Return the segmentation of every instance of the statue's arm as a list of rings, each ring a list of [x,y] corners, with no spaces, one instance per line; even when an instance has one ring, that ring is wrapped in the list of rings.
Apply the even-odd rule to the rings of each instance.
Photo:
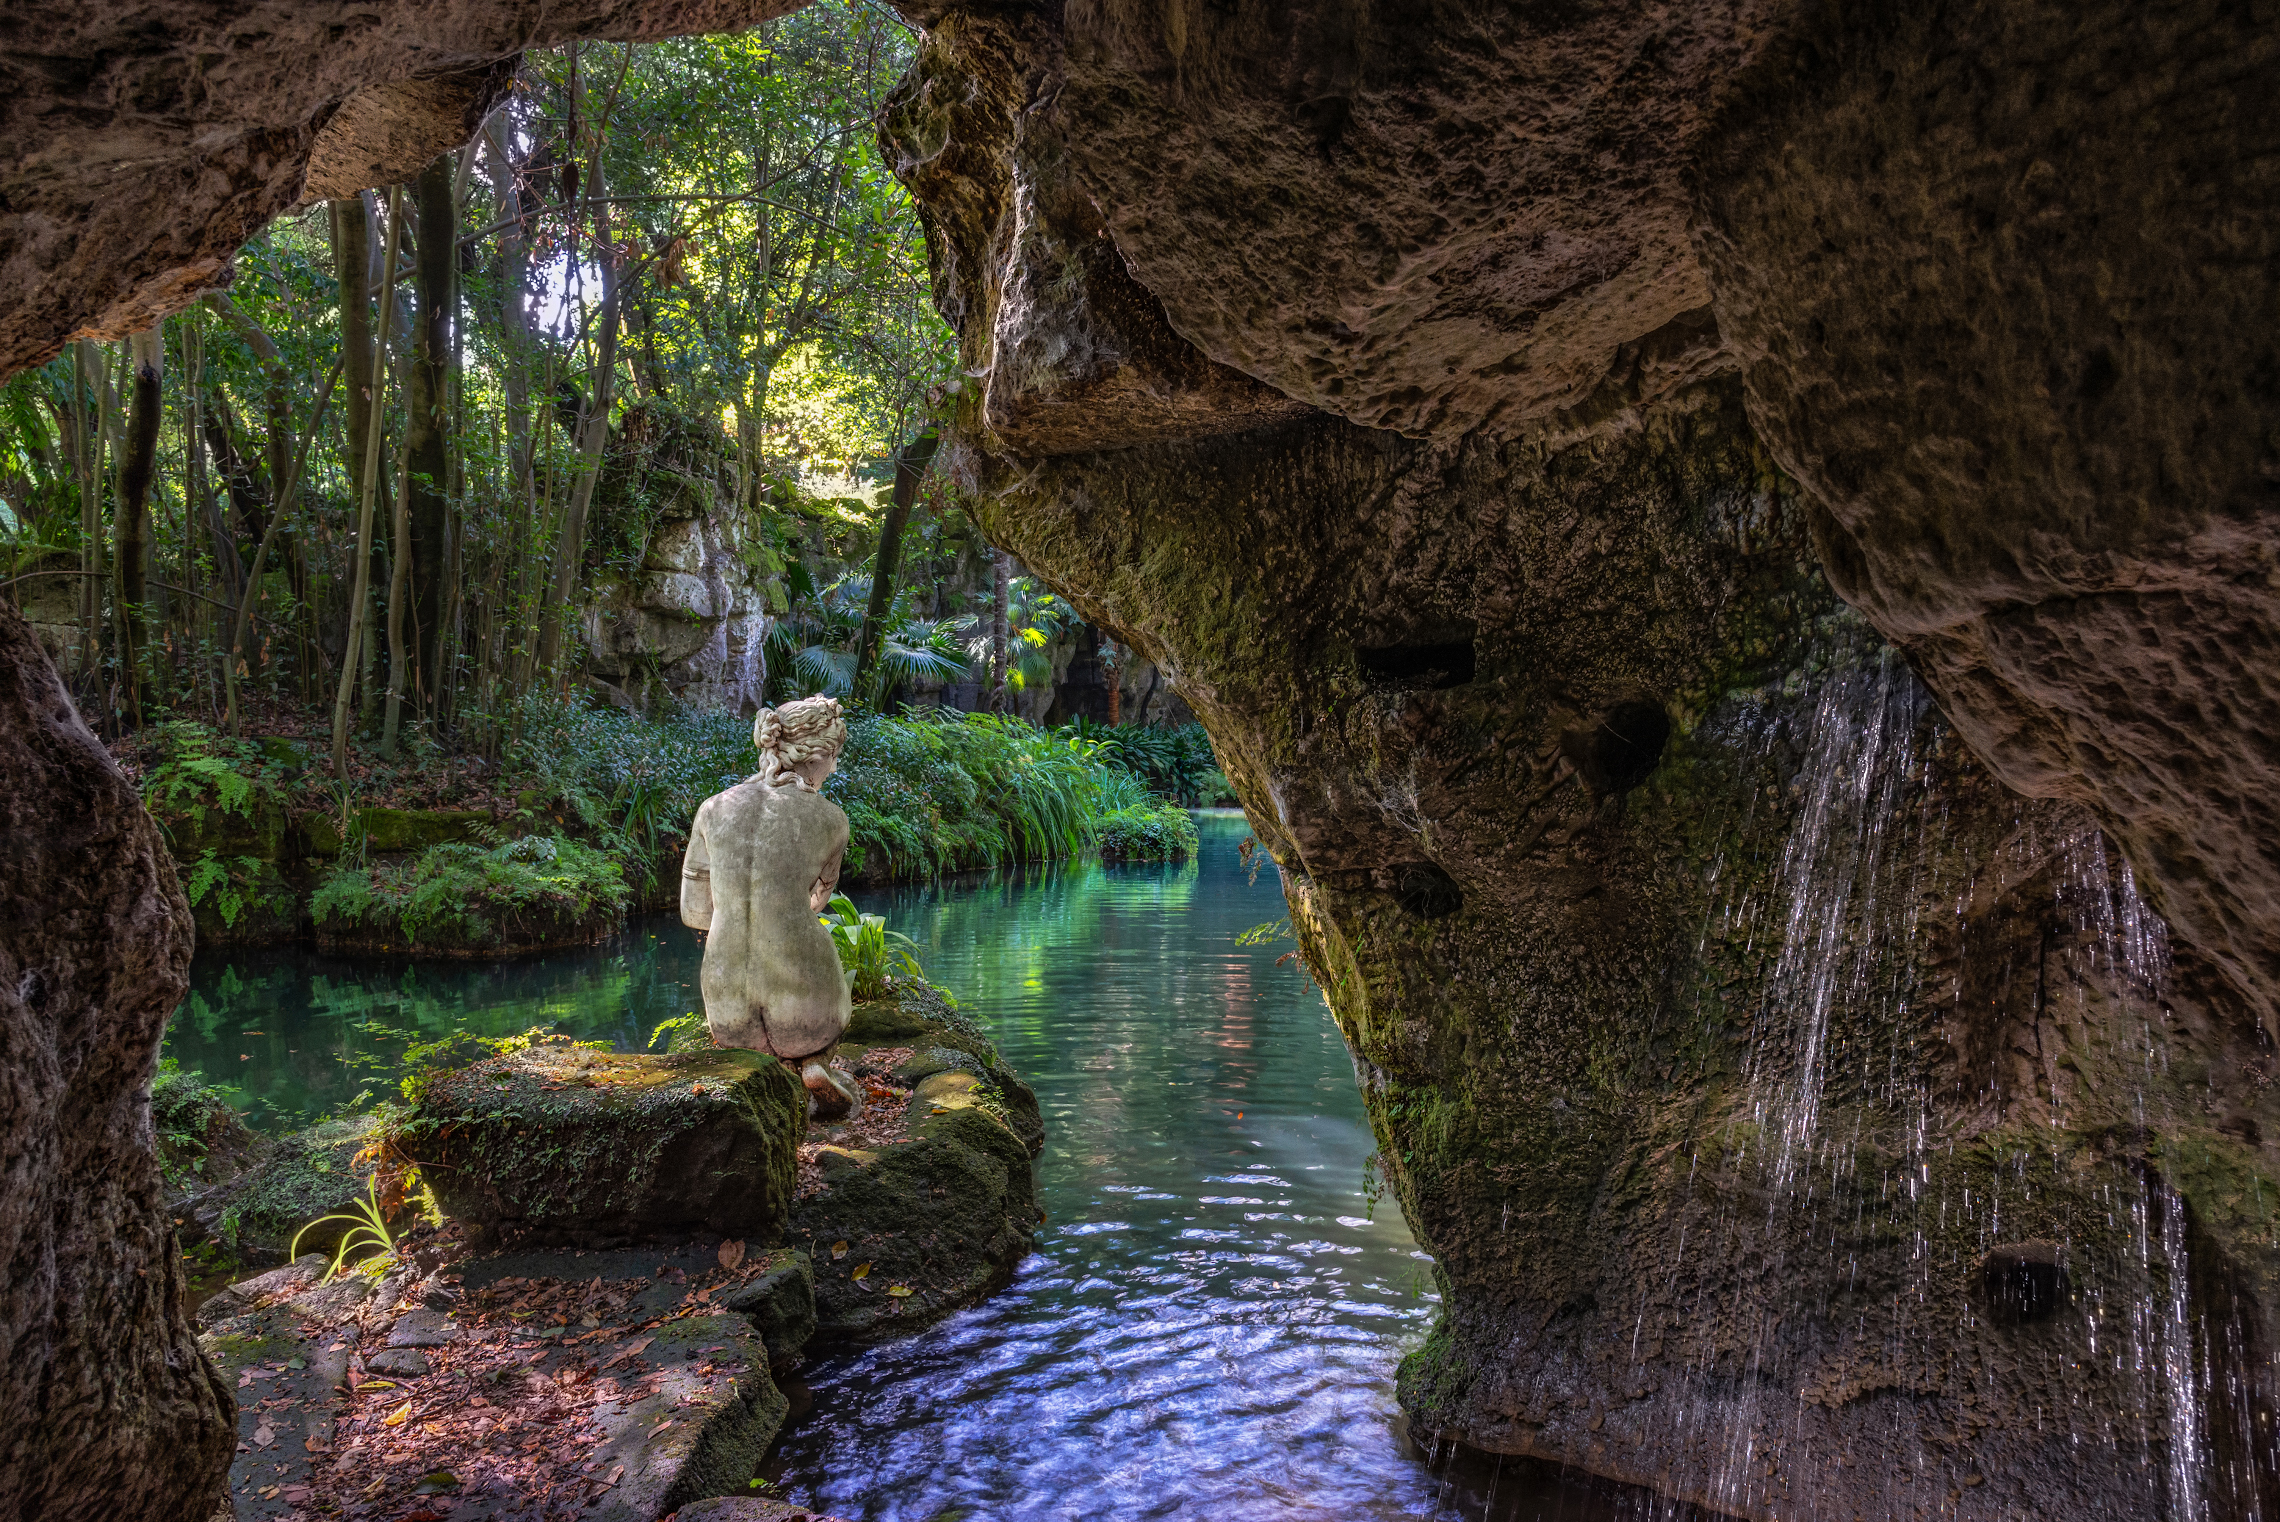
[[[709,854],[706,835],[706,822],[701,814],[692,826],[682,870],[681,895],[681,916],[685,925],[700,931],[709,931],[712,923],[713,908]]]
[[[811,889],[811,911],[821,915],[836,890],[849,837],[849,830],[842,814],[834,832],[835,844],[827,856]]]

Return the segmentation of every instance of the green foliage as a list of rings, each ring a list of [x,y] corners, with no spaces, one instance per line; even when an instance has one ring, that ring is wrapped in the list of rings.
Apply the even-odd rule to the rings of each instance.
[[[325,1216],[309,1222],[296,1233],[287,1249],[288,1260],[297,1259],[299,1245],[308,1232],[333,1223],[343,1223],[348,1227],[337,1243],[325,1276],[326,1282],[337,1276],[352,1257],[359,1259],[359,1270],[375,1274],[397,1258],[398,1245],[378,1199],[379,1178],[376,1171],[368,1181],[367,1197],[353,1205],[349,1211]]]
[[[255,818],[262,804],[279,801],[281,770],[252,743],[227,739],[204,723],[180,718],[155,725],[149,733],[159,757],[144,773],[142,792],[146,807],[163,821],[187,819],[195,829],[203,829],[209,816]]]
[[[1193,807],[1211,807],[1235,801],[1219,768],[1209,738],[1200,722],[1183,726],[1103,725],[1079,718],[1067,730],[1097,744],[1103,758],[1145,780],[1156,795]]]
[[[852,697],[858,640],[873,586],[871,576],[854,572],[817,591],[794,598],[787,613],[770,627],[767,650],[776,700],[813,693]],[[917,588],[905,585],[890,603],[877,654],[877,675],[859,699],[875,707],[904,681],[949,681],[965,675],[968,655],[949,621],[916,616]]]
[[[237,1089],[214,1083],[201,1072],[182,1070],[176,1058],[162,1058],[152,1086],[151,1107],[154,1135],[163,1173],[175,1187],[188,1189],[205,1176],[206,1160],[218,1133],[240,1124],[236,1109],[243,1096]]]
[[[598,911],[616,914],[624,909],[631,896],[617,860],[576,839],[533,836],[492,847],[457,842],[432,847],[406,862],[365,864],[342,860],[327,874],[311,899],[315,922],[339,933],[363,932],[410,945],[483,947],[500,943],[506,919],[543,911],[561,925],[585,921]]]
[[[887,929],[885,916],[862,914],[851,901],[842,895],[831,898],[821,922],[829,929],[855,999],[874,1000],[887,991],[889,978],[899,975],[920,979],[924,974],[916,956],[917,944],[907,936]]]
[[[1111,771],[1090,740],[1043,730],[1012,717],[935,710],[895,718],[866,714],[852,715],[841,769],[823,788],[850,816],[849,871],[868,878],[924,876],[1076,855],[1091,847],[1101,818],[1103,780]]]
[[[1133,862],[1169,862],[1186,860],[1194,855],[1198,847],[1198,833],[1191,814],[1176,805],[1152,803],[1121,809],[1105,816],[1099,824],[1099,852],[1104,861]]]

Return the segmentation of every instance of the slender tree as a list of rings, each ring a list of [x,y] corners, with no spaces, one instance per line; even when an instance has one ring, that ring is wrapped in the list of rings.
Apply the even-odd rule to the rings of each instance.
[[[449,530],[449,404],[458,294],[457,155],[446,152],[423,168],[416,183],[415,291],[417,311],[407,404],[408,519],[397,543],[407,557],[406,568],[391,579],[408,583],[414,673],[435,671],[443,633],[444,578]],[[391,594],[391,709],[409,683],[395,675],[394,632],[405,619]],[[433,708],[434,694],[420,707]]]
[[[370,346],[370,368],[365,372],[368,382],[365,451],[359,476],[360,500],[350,600],[350,616],[333,715],[331,754],[334,776],[347,781],[346,750],[350,701],[359,668],[359,648],[368,614],[374,499],[379,463],[381,404],[385,391],[386,334],[390,319],[400,216],[400,188],[391,188],[389,196],[379,342]]]
[[[133,376],[132,414],[120,474],[120,498],[114,526],[114,559],[122,686],[129,710],[139,726],[147,635],[148,579],[151,517],[149,504],[162,416],[161,368],[164,350],[159,327],[132,336]]]

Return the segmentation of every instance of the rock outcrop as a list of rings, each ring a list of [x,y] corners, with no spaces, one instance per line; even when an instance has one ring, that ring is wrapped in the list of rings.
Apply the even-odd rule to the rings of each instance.
[[[286,207],[407,178],[439,152],[465,143],[508,88],[522,49],[584,37],[630,40],[738,29],[796,8],[792,0],[573,0],[569,5],[432,0],[380,9],[290,0],[247,8],[165,5],[128,12],[41,0],[11,7],[0,24],[0,141],[8,144],[0,177],[0,377],[49,357],[74,334],[115,339],[227,283],[237,246]]]
[[[653,400],[632,408],[613,438],[605,472],[597,491],[588,558],[599,561],[581,613],[589,674],[614,701],[642,709],[665,701],[751,713],[764,701],[772,576],[781,568],[757,518],[738,509],[714,431],[692,423]]]
[[[2080,562],[2027,454],[1955,443],[1978,424],[1934,393],[1996,350],[2064,352],[2063,310],[2038,299],[1939,314],[1941,259],[1995,260],[1961,233],[1924,249],[1888,220],[1844,267],[1839,212],[1879,213],[1877,155],[1999,178],[1963,141],[1875,115],[1874,90],[1910,79],[1921,114],[1972,109],[1960,71],[2012,59],[2020,101],[2063,83],[2078,31],[2029,61],[2020,20],[1974,13],[1954,54],[1922,28],[1814,41],[1792,16],[1722,12],[1724,30],[1602,12],[1480,20],[1107,5],[1047,18],[981,7],[940,12],[883,136],[930,218],[939,296],[982,383],[960,453],[994,538],[1180,681],[1279,864],[1310,964],[1355,1052],[1389,1184],[1443,1275],[1443,1323],[1404,1370],[1402,1400],[1424,1430],[1644,1483],[1736,1515],[2146,1516],[2203,1495],[2214,1516],[2269,1510],[2277,1269],[2268,1055],[2258,803],[2235,807],[2239,777],[2266,765],[2256,694],[2263,582],[2231,580],[2233,652],[2199,663],[2190,620],[2141,622],[2184,561]],[[1906,391],[1921,433],[1856,416],[1857,438],[1805,459],[1855,361],[1782,303],[1821,295],[1882,335],[1873,384]],[[2052,646],[2028,660],[2107,748],[2080,763],[1965,651],[1990,617]],[[1980,575],[2002,556],[2126,583],[2143,658],[2061,667],[2082,581]],[[2085,184],[2055,281],[2149,226],[2119,172]],[[2141,421],[2065,416],[2033,446],[2112,449]],[[2137,884],[2160,903],[2229,901],[2243,932],[2185,912],[2174,948]],[[1782,166],[1819,132],[1832,170],[1807,210]],[[2210,70],[2210,118],[2250,125],[2244,73]],[[2195,708],[2202,733],[2169,743],[2145,716]],[[1222,369],[1263,381],[1304,408],[1262,409]],[[2059,378],[2010,374],[2018,408],[2045,405]],[[2188,491],[2136,523],[2198,522]],[[1872,458],[1908,479],[1823,481]],[[2231,515],[2241,552],[2270,541],[2250,513]],[[2191,838],[2153,828],[2192,797]],[[2233,783],[2193,757],[2229,745]],[[1997,241],[2007,208],[1965,214]]]
[[[781,1239],[790,1205],[797,1145],[804,1125],[804,1095],[779,1062],[747,1051],[729,1049],[662,1057],[593,1051],[561,1039],[426,1078],[411,1109],[394,1128],[390,1145],[421,1172],[443,1212],[484,1245],[501,1241],[598,1247],[746,1235],[763,1242]]]
[[[195,1343],[152,1131],[149,1096],[165,1021],[186,990],[191,915],[157,830],[113,760],[85,726],[23,618],[0,602],[0,901],[0,1168],[0,1408],[11,1414],[0,1440],[0,1515],[89,1522],[126,1515],[207,1522],[220,1504],[234,1428],[232,1399]]]

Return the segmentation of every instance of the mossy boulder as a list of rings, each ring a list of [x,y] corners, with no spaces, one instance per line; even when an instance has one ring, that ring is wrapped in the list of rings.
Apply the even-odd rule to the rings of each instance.
[[[908,1334],[982,1298],[1005,1282],[1030,1249],[1037,1220],[1030,1148],[1001,1115],[976,1095],[983,1086],[977,1075],[953,1072],[926,1079],[909,1100],[909,1140],[873,1148],[822,1146],[815,1156],[822,1189],[799,1202],[793,1213],[792,1240],[812,1257],[819,1342],[865,1343]]]
[[[235,1176],[190,1196],[181,1229],[186,1244],[210,1239],[241,1262],[251,1265],[284,1263],[298,1233],[301,1252],[331,1254],[352,1223],[322,1220],[365,1203],[376,1164],[371,1153],[378,1132],[374,1117],[360,1116],[327,1122],[266,1144],[258,1161]],[[408,1224],[410,1210],[400,1210],[391,1225]]]
[[[285,809],[273,789],[255,789],[242,808],[229,811],[217,806],[178,810],[163,808],[156,813],[176,860],[191,864],[209,852],[220,857],[249,857],[273,861],[285,855],[290,822]]]
[[[960,1009],[945,991],[917,978],[893,977],[877,998],[856,1003],[841,1048],[841,1061],[851,1068],[865,1067],[870,1049],[910,1047],[911,1055],[894,1063],[886,1072],[897,1085],[910,1086],[937,1073],[956,1070],[975,1074],[994,1107],[1033,1155],[1043,1149],[1043,1121],[1033,1092],[1008,1066],[980,1024]]]
[[[416,852],[435,845],[480,839],[483,830],[496,824],[490,813],[478,811],[367,808],[356,812],[355,821],[363,830],[367,849],[381,853]],[[307,813],[294,819],[306,854],[323,857],[339,856],[344,845],[337,815],[327,813]]]
[[[551,1041],[427,1079],[393,1133],[394,1146],[416,1164],[445,1214],[464,1224],[478,1244],[502,1239],[592,1247],[689,1239],[698,1235],[782,1241],[794,1185],[795,1154],[805,1123],[805,1093],[779,1062],[742,1050],[723,1050],[664,1056],[617,1054]]]
[[[813,1264],[808,1254],[791,1248],[770,1251],[765,1269],[748,1284],[723,1297],[721,1304],[728,1310],[746,1318],[760,1335],[773,1365],[784,1366],[798,1357],[817,1329]]]

